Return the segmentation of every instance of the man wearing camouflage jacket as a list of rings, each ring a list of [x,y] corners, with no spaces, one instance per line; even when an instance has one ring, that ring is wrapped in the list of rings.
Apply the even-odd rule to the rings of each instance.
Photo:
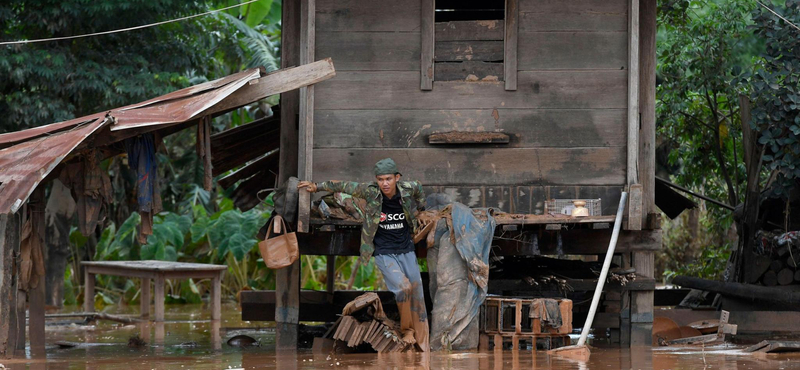
[[[300,181],[298,188],[304,188],[310,192],[322,191],[346,193],[366,200],[364,223],[362,230],[360,252],[363,265],[367,264],[374,253],[376,264],[382,274],[388,289],[394,293],[400,314],[403,340],[409,343],[416,343],[420,350],[429,351],[428,338],[429,331],[421,278],[412,238],[418,226],[415,217],[415,211],[425,210],[425,196],[421,184],[416,181],[400,181],[401,175],[393,159],[387,158],[376,163],[374,170],[376,181],[368,183],[329,181],[314,183],[307,181]]]

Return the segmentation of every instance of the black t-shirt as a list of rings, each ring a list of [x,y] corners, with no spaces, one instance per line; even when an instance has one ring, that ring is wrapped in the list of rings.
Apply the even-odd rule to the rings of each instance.
[[[374,255],[393,254],[403,254],[414,250],[414,245],[411,236],[410,228],[404,214],[399,191],[393,198],[389,198],[382,194],[383,198],[382,205],[381,221],[374,237],[374,244],[375,248]]]

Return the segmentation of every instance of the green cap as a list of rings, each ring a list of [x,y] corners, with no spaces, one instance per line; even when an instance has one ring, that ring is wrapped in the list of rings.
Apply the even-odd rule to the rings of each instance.
[[[374,171],[374,175],[376,176],[388,174],[400,174],[400,172],[398,171],[396,163],[390,158],[386,158],[379,161],[375,164]]]

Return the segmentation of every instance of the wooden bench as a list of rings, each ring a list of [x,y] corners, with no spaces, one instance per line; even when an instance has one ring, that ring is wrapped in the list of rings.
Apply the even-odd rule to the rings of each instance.
[[[165,294],[164,287],[166,279],[208,278],[212,280],[210,303],[212,320],[219,320],[221,316],[221,279],[228,266],[207,264],[158,261],[154,260],[144,261],[86,261],[81,263],[84,267],[85,286],[84,293],[85,312],[94,312],[95,279],[94,275],[98,274],[136,278],[141,278],[141,318],[148,318],[150,305],[150,282],[154,279],[155,295],[154,303],[155,309],[155,321],[164,321],[164,310]]]

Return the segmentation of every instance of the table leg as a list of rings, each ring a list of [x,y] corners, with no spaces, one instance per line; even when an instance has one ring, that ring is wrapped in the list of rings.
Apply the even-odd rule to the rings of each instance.
[[[163,322],[164,320],[165,290],[164,292],[165,284],[165,276],[160,274],[156,276],[154,284],[154,295],[155,321],[159,322]]]
[[[88,267],[84,267],[84,310],[87,312],[94,312],[95,283],[95,275],[90,273]]]
[[[212,279],[211,294],[210,301],[211,311],[211,316],[212,320],[219,320],[221,317],[221,284],[222,272],[217,276]]]
[[[151,290],[151,278],[142,278],[141,281],[140,307],[140,314],[143,319],[149,318],[150,314]]]

